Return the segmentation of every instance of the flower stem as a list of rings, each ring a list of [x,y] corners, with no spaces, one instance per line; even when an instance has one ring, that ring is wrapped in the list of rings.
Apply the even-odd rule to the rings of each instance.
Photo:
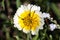
[[[32,38],[31,37],[31,33],[28,33],[27,36],[27,40],[31,40]]]

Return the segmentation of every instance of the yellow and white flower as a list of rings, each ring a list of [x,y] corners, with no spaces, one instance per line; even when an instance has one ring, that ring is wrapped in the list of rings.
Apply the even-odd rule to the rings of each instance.
[[[29,5],[20,5],[22,6],[18,8],[16,13],[15,14],[13,20],[14,18],[14,27],[18,28],[18,30],[23,30],[24,33],[30,33],[31,31],[32,35],[36,35],[37,34],[39,29],[43,29],[44,21],[43,17],[41,16],[43,16],[41,11],[40,13],[40,7],[35,5],[27,4]]]

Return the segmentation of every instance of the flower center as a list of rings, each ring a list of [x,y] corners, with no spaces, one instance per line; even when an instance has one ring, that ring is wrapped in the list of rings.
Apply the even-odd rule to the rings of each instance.
[[[28,17],[25,17],[23,21],[24,25],[29,26],[31,26],[33,20],[32,19],[30,16],[26,16]]]
[[[28,27],[32,28],[33,30],[38,26],[40,25],[40,19],[41,19],[34,11],[30,12],[31,11],[26,11],[22,13],[19,17],[20,17],[22,18],[18,18],[18,22],[21,27],[22,25],[22,29],[23,27],[27,27],[28,30]]]

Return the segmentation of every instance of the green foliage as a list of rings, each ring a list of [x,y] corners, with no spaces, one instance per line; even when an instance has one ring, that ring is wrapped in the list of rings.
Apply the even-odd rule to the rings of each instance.
[[[16,4],[17,8],[20,7],[21,3],[20,0],[16,0]]]
[[[38,33],[35,37],[34,36],[32,40],[37,40],[38,38]]]
[[[0,40],[6,40],[4,39],[9,40],[60,40],[60,25],[58,27],[59,29],[58,30],[50,31],[48,27],[50,26],[48,26],[49,24],[50,23],[45,23],[44,28],[43,30],[40,30],[38,34],[33,36],[34,35],[28,34],[26,34],[21,31],[20,31],[16,28],[14,28],[13,21],[13,17],[18,7],[20,7],[20,5],[24,2],[22,1],[26,2],[26,0],[13,0],[9,1],[11,0],[4,0],[0,1],[0,33],[3,35],[0,35]],[[60,20],[60,10],[57,6],[57,4],[52,2],[52,3],[48,1],[50,0],[27,0],[28,1],[33,4],[39,5],[41,8],[42,13],[43,12],[47,12],[52,13],[52,11],[50,11],[50,9],[54,11],[53,12],[57,17],[55,18],[59,18],[55,21],[59,20]],[[58,22],[60,22],[60,21],[59,21],[55,24],[60,24]],[[11,10],[13,12],[10,12],[10,8]],[[46,28],[45,26],[46,24]],[[54,15],[53,14],[53,16],[54,16]],[[48,22],[49,22],[49,21],[48,20]],[[1,31],[2,31],[2,32],[1,33]],[[50,33],[51,32],[53,33]]]
[[[56,5],[55,3],[51,3],[51,7],[54,12],[60,21],[60,10]]]

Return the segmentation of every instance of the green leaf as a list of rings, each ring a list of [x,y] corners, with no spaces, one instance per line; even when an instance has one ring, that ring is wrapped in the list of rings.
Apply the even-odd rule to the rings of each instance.
[[[51,3],[51,7],[52,9],[55,13],[58,18],[59,20],[60,18],[60,11],[56,5],[55,3]]]
[[[6,34],[6,40],[12,40],[10,39],[9,30],[6,26],[5,24],[4,26],[4,30]]]
[[[5,14],[4,13],[0,13],[0,18],[5,19],[7,18]]]
[[[5,9],[4,4],[4,0],[2,0],[2,5],[3,9]]]
[[[20,0],[16,0],[16,3],[17,9],[21,4]]]
[[[52,40],[52,35],[49,35],[50,39],[51,40]]]
[[[38,33],[35,37],[34,36],[32,40],[37,40],[38,38]]]
[[[19,35],[15,36],[17,40],[23,40],[17,36]]]

